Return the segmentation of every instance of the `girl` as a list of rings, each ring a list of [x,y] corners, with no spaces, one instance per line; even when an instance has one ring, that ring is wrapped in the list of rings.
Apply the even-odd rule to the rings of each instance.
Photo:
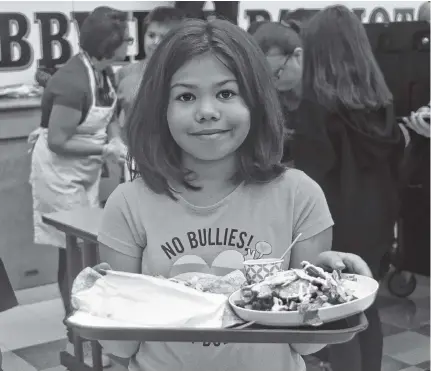
[[[315,262],[319,254],[331,248],[333,222],[323,193],[319,186],[301,171],[286,168],[281,163],[283,140],[283,118],[276,91],[263,54],[251,36],[228,21],[187,20],[166,36],[149,61],[126,127],[130,154],[137,167],[134,181],[120,185],[108,198],[99,232],[101,261],[107,262],[115,270],[171,277],[181,273],[198,271],[224,274],[235,269],[242,269],[244,259],[257,256],[257,250],[264,243],[267,248],[265,257],[279,257],[295,236],[303,234],[285,261],[287,267],[298,267],[303,259]],[[236,370],[259,371],[270,366],[271,371],[305,371],[305,365],[301,356],[321,349],[322,345],[280,344],[235,344],[104,342],[104,347],[115,355],[130,358],[129,371],[209,371]]]

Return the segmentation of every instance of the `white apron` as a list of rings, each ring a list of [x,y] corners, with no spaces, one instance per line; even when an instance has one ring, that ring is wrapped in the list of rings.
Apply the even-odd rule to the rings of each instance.
[[[47,213],[71,210],[82,207],[99,207],[99,187],[103,163],[102,156],[95,156],[79,157],[58,155],[49,149],[47,141],[48,129],[41,129],[32,153],[30,182],[32,186],[34,227],[34,242],[38,244],[46,244],[58,247],[65,248],[65,234],[42,222],[42,215]],[[77,128],[73,138],[102,145],[107,142],[107,127],[115,111],[116,98],[114,89],[108,77],[110,93],[115,97],[112,105],[107,107],[96,107],[96,81],[92,66],[86,57],[81,54],[82,60],[86,66],[92,93],[92,103],[85,119]]]

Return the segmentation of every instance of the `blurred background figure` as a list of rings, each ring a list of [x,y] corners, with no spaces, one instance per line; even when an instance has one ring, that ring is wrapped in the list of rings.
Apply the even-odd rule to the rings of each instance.
[[[419,7],[418,12],[418,16],[417,14],[418,21],[430,21],[430,1],[426,1],[428,2],[425,2]]]
[[[290,143],[293,138],[294,132],[294,126],[296,118],[296,111],[301,101],[302,83],[302,59],[303,55],[302,42],[300,35],[300,25],[297,21],[288,20],[282,24],[277,22],[267,22],[261,23],[253,36],[260,46],[266,57],[273,74],[274,79],[282,105],[285,117],[286,133],[286,141],[284,147],[283,162],[288,163],[292,161],[290,149]]]
[[[30,181],[32,186],[34,229],[34,243],[50,245],[59,248],[58,282],[66,316],[71,313],[70,296],[68,282],[64,233],[42,222],[42,214],[85,207],[100,207],[99,187],[104,159],[111,159],[117,162],[125,161],[126,149],[119,137],[119,130],[115,117],[117,100],[113,83],[106,73],[106,69],[113,64],[125,59],[128,46],[132,40],[128,33],[127,20],[127,13],[107,7],[98,7],[85,19],[80,32],[80,52],[74,56],[49,79],[43,94],[41,110],[41,126],[32,153]],[[105,366],[109,365],[109,358],[105,356],[103,362]],[[69,342],[72,335],[68,333]]]
[[[144,20],[144,25],[143,29],[144,37],[144,44],[145,58],[137,62],[128,65],[120,69],[117,73],[117,86],[118,102],[120,117],[120,125],[123,127],[125,118],[131,107],[138,87],[142,78],[145,68],[149,59],[165,35],[181,21],[185,18],[185,14],[183,10],[171,7],[157,7],[148,14]]]
[[[295,166],[316,180],[323,189],[335,222],[333,249],[339,251],[348,251],[359,255],[365,259],[370,266],[376,279],[380,278],[380,263],[385,253],[391,249],[393,238],[393,228],[398,214],[398,167],[406,144],[394,116],[392,104],[392,97],[373,55],[365,30],[356,16],[345,7],[328,7],[307,21],[301,39],[299,23],[288,20],[282,23],[269,22],[258,27],[254,35],[266,56],[284,107],[288,139],[285,146],[284,161],[293,160]],[[334,370],[380,371],[382,358],[382,344],[383,336],[377,310],[374,306],[366,313],[370,323],[368,330],[358,336],[359,344],[352,343],[331,347],[331,362]]]

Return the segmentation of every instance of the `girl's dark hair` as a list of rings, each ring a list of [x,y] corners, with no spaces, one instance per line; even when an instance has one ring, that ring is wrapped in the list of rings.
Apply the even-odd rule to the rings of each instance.
[[[168,128],[167,111],[169,101],[171,80],[176,71],[193,58],[204,55],[212,55],[216,57],[230,69],[237,79],[241,95],[250,111],[251,125],[249,134],[238,150],[238,171],[233,180],[253,183],[270,181],[282,173],[285,167],[281,165],[283,142],[283,116],[276,90],[272,81],[272,76],[262,51],[250,35],[240,28],[228,21],[216,19],[208,21],[193,19],[182,22],[176,29],[169,32],[149,60],[126,125],[127,139],[129,146],[129,168],[133,173],[131,161],[135,161],[137,170],[132,177],[140,176],[153,191],[159,194],[165,194],[175,199],[173,190],[168,184],[172,182],[183,184],[190,189],[197,189],[187,182],[190,172],[182,167],[181,158],[181,150],[172,137]]]
[[[303,62],[303,97],[315,100],[331,111],[336,111],[340,107],[351,109],[376,109],[389,106],[392,102],[392,95],[386,84],[382,73],[374,57],[365,29],[357,16],[344,6],[339,5],[328,7],[319,12],[308,21],[303,29],[303,43],[304,47]]]
[[[116,49],[124,42],[125,35],[127,27],[127,13],[108,7],[103,6],[95,9],[87,17],[84,21],[80,30],[80,46],[90,56],[99,60],[112,58]]]
[[[265,55],[271,48],[276,47],[280,49],[284,55],[289,55],[293,53],[295,49],[302,46],[302,42],[300,34],[300,26],[298,22],[290,20],[282,24],[277,22],[267,22],[261,25],[253,35]]]

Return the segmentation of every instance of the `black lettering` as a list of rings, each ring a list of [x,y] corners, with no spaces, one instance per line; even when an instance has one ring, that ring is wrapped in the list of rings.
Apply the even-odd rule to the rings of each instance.
[[[287,15],[293,11],[286,9],[281,9],[279,13],[279,22],[286,21],[291,18],[287,17],[289,16]]]
[[[409,21],[413,21],[414,19],[414,9],[412,8],[395,8],[394,11],[394,22],[400,22]]]
[[[185,249],[181,241],[178,237],[176,237],[172,239],[172,242],[175,249],[178,253],[183,253]]]
[[[72,48],[66,37],[69,31],[69,23],[67,17],[62,13],[52,12],[50,13],[35,13],[35,18],[34,22],[40,24],[41,52],[42,58],[38,60],[38,65],[44,67],[54,67],[65,63],[72,57]],[[54,57],[54,47],[55,45],[59,47],[61,51],[59,57]],[[53,24],[56,24],[58,29],[56,33],[52,33],[53,29]]]
[[[197,248],[198,246],[198,242],[196,238],[196,233],[192,232],[187,232],[187,235],[189,240],[189,244],[192,249]]]
[[[212,239],[212,230],[210,227],[208,230],[208,245],[211,246],[215,246],[215,242]]]
[[[71,11],[71,18],[76,25],[77,27],[77,34],[79,37],[80,31],[80,30],[84,21],[90,13],[88,12],[77,12],[73,11],[72,13]]]
[[[352,9],[353,13],[358,17],[361,22],[365,21],[364,20],[365,14],[365,9],[363,8],[354,8],[356,9]]]
[[[228,246],[229,245],[231,247],[235,247],[235,245],[233,241],[234,240],[236,236],[234,235],[239,231],[236,229],[231,229],[229,240]]]
[[[263,20],[267,21],[271,21],[271,16],[269,12],[265,10],[261,9],[257,10],[253,9],[254,10],[246,10],[245,13],[245,17],[249,19],[249,24],[250,24],[257,21],[263,21]]]
[[[144,20],[147,15],[150,12],[146,11],[135,11],[137,12],[133,12],[133,17],[137,26],[137,41],[138,53],[135,58],[137,60],[141,60],[145,58],[144,43],[144,37],[145,33]],[[127,61],[131,60],[127,56],[126,61]]]
[[[302,8],[291,11],[293,10],[284,9],[280,10],[279,17],[279,22],[291,20],[302,22],[307,19],[311,18],[314,14],[318,13],[320,9],[307,9]]]
[[[18,13],[0,13],[0,70],[6,69],[10,70],[11,69],[20,70],[25,69],[30,66],[33,60],[33,51],[30,44],[26,39],[30,31],[29,22],[25,15]],[[15,54],[14,51],[18,51],[18,58]]]
[[[207,242],[207,238],[206,229],[199,229],[198,232],[199,243],[202,247],[206,246]]]
[[[161,246],[162,249],[170,260],[174,257],[176,256],[176,254],[174,250],[170,245],[167,241],[166,246],[164,245]]]
[[[227,228],[225,228],[224,237],[224,243],[223,243],[225,247],[227,245],[228,231],[230,230]]]
[[[216,242],[217,246],[221,246],[223,245],[221,240],[220,239],[220,230],[218,227],[216,230]]]
[[[247,233],[245,232],[241,232],[239,236],[240,243],[239,241],[236,246],[238,247],[236,248],[243,248],[245,244],[245,241],[244,240],[247,235]]]
[[[250,245],[252,241],[254,236],[252,235],[251,235],[247,244],[247,246],[251,246]]]
[[[378,7],[372,10],[369,20],[369,23],[377,23],[377,20],[381,20],[383,21],[379,23],[388,23],[390,22],[390,18],[388,12],[382,7]]]

